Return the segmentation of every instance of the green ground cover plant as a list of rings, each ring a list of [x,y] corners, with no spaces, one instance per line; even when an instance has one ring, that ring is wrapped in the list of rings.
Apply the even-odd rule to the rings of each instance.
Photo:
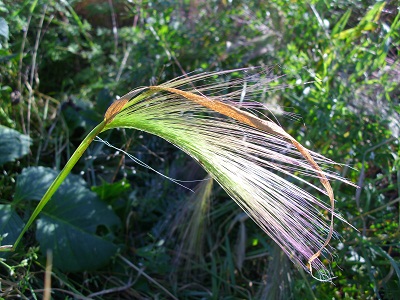
[[[0,298],[50,298],[44,288],[51,286],[53,299],[300,299],[393,299],[400,292],[399,243],[399,83],[400,71],[398,55],[399,49],[400,15],[397,1],[378,2],[370,1],[259,1],[205,1],[177,3],[173,1],[37,1],[0,1],[0,138],[0,161],[2,172],[0,179],[0,229],[2,246],[14,243],[47,189],[90,131],[104,121],[104,114],[117,97],[132,89],[151,86],[165,86],[150,103],[157,111],[142,106],[143,120],[166,123],[153,113],[180,114],[189,99],[181,95],[179,101],[165,90],[170,80],[207,72],[257,66],[269,71],[262,74],[248,70],[239,82],[236,73],[226,73],[222,78],[210,77],[196,83],[197,90],[209,83],[219,84],[221,97],[234,91],[232,84],[223,86],[227,82],[238,82],[236,97],[243,109],[258,110],[280,124],[298,143],[344,165],[336,165],[336,172],[360,188],[335,180],[331,182],[336,201],[335,207],[347,222],[335,218],[334,229],[336,233],[329,243],[333,256],[321,256],[321,264],[329,267],[334,283],[316,281],[303,269],[289,262],[298,252],[289,257],[227,196],[223,174],[211,181],[198,163],[211,173],[220,174],[203,156],[197,156],[197,162],[188,156],[191,150],[175,142],[184,152],[152,134],[146,122],[130,125],[143,131],[117,127],[102,133],[89,147],[30,228],[13,252],[2,252],[0,259]],[[269,110],[246,101],[252,82],[261,82],[256,100]],[[317,212],[328,225],[331,215],[329,199]],[[299,182],[298,186],[310,195],[321,196],[312,186]],[[190,109],[176,131],[198,116]],[[176,105],[176,111],[161,105],[166,97]],[[161,136],[173,142],[176,137],[165,131]],[[117,113],[108,119],[122,125]],[[195,91],[189,80],[186,89]],[[198,109],[197,114],[205,116],[206,111]],[[292,184],[289,174],[282,177]],[[326,238],[327,230],[317,233]],[[174,182],[159,174],[179,180]],[[192,143],[199,142],[193,133]],[[317,186],[317,178],[309,180]],[[297,167],[295,177],[302,173]]]

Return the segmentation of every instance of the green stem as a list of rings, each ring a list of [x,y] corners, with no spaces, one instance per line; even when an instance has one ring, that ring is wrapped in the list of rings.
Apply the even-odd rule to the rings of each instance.
[[[88,134],[75,151],[63,169],[58,175],[55,179],[42,198],[18,237],[12,248],[5,248],[0,250],[6,251],[11,249],[11,251],[15,250],[18,244],[22,238],[24,234],[28,229],[34,221],[38,215],[57,190],[62,183],[86,150],[90,144],[98,134],[102,132],[106,124],[106,119],[98,125]]]

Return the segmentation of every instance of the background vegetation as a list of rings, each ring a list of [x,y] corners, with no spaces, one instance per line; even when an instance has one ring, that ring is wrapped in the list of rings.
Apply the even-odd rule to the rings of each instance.
[[[359,185],[359,189],[333,183],[337,199],[337,206],[350,224],[335,222],[340,237],[331,242],[337,250],[332,269],[336,277],[334,284],[318,282],[292,265],[274,244],[217,185],[210,181],[186,183],[197,192],[192,193],[125,158],[123,154],[100,143],[94,143],[68,179],[45,209],[16,252],[0,256],[0,298],[39,299],[43,297],[46,265],[50,258],[46,248],[53,248],[52,286],[54,299],[280,299],[393,299],[400,294],[399,222],[400,188],[399,132],[400,26],[399,1],[295,1],[283,0],[261,1],[136,1],[0,0],[0,170],[0,244],[12,244],[34,207],[57,172],[66,162],[81,140],[101,119],[107,107],[115,98],[138,86],[162,82],[195,70],[213,71],[256,65],[272,67],[278,74],[289,73],[282,81],[289,87],[282,90],[270,86],[264,101],[282,106],[286,111],[300,115],[300,120],[279,117],[281,124],[298,140],[310,148],[336,161],[350,166],[337,169],[341,174]],[[173,178],[190,181],[204,178],[207,174],[183,153],[160,139],[138,131],[116,130],[105,134],[101,138],[131,153],[157,170]],[[51,234],[54,227],[65,233],[57,236]]]

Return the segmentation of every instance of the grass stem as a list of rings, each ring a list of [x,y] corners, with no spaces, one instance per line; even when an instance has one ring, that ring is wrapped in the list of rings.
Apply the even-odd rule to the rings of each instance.
[[[25,233],[31,225],[47,203],[51,198],[68,175],[72,169],[81,157],[90,144],[97,135],[102,132],[107,122],[104,120],[91,131],[85,138],[81,143],[68,161],[64,168],[58,175],[50,186],[41,200],[37,206],[11,249],[9,248],[0,249],[0,251],[15,250],[20,241]]]

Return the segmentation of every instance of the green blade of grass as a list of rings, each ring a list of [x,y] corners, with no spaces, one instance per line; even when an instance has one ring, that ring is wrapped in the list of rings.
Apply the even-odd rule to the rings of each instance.
[[[83,154],[93,140],[104,128],[107,122],[104,120],[91,131],[82,142],[73,154],[63,169],[56,178],[51,185],[37,206],[12,247],[8,246],[8,245],[0,247],[0,251],[11,251],[15,250],[22,238],[24,234],[32,224],[38,215],[59,187]]]

